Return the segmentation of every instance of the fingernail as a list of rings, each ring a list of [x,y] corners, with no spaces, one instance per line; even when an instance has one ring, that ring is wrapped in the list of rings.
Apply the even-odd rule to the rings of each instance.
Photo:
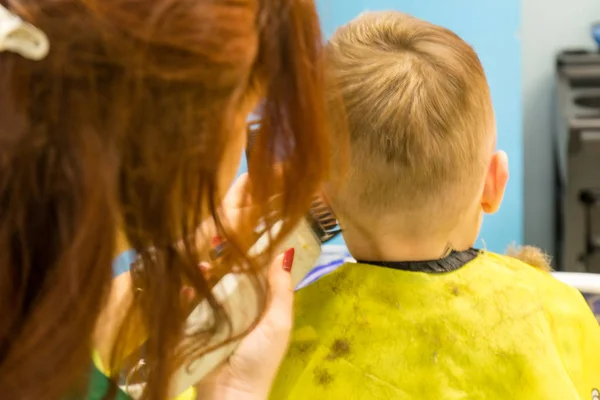
[[[290,272],[292,268],[295,253],[295,249],[294,248],[290,248],[284,253],[282,265],[284,270],[288,272]]]
[[[224,240],[223,239],[220,235],[215,235],[211,240],[211,244],[213,248],[217,247],[222,244]]]
[[[212,238],[211,243],[212,249],[210,253],[210,257],[214,260],[218,259],[222,254],[224,249],[225,242],[223,238],[221,236],[217,235]]]

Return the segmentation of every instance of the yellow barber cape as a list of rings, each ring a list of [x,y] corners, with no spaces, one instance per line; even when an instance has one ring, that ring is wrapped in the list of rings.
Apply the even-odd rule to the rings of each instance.
[[[406,271],[361,264],[348,264],[296,293],[295,326],[289,351],[281,367],[270,396],[272,400],[365,399],[430,399],[441,400],[464,399],[548,400],[593,399],[600,387],[600,327],[580,293],[554,279],[551,275],[509,257],[483,252],[454,272],[436,274]]]

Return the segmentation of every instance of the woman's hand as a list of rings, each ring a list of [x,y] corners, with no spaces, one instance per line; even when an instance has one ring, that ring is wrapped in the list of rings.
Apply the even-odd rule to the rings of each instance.
[[[268,394],[278,369],[287,349],[292,323],[293,289],[289,272],[293,262],[294,250],[290,249],[273,261],[268,272],[268,293],[267,306],[262,318],[258,324],[240,343],[237,349],[224,364],[204,379],[197,385],[198,399],[233,400],[265,400]]]
[[[220,222],[225,226],[227,231],[236,232],[245,232],[244,237],[238,237],[237,240],[244,240],[244,243],[237,243],[244,248],[249,249],[264,232],[259,231],[255,231],[257,221],[259,221],[269,209],[280,209],[281,195],[276,195],[269,199],[267,204],[262,206],[258,205],[252,197],[251,188],[251,182],[248,174],[244,173],[237,177],[222,200],[219,210]],[[206,252],[207,238],[212,238],[219,237],[222,232],[218,232],[213,218],[207,218],[203,223],[199,229],[200,233],[197,239],[198,248]],[[201,255],[208,260],[209,253],[202,252]]]
[[[283,198],[282,194],[276,194],[269,198],[266,204],[259,205],[252,196],[251,187],[252,183],[248,174],[244,173],[239,176],[230,187],[222,202],[222,207],[226,221],[229,222],[234,230],[238,230],[247,222],[255,222],[265,216],[264,213],[270,210],[281,210],[281,202]],[[260,232],[253,239],[253,241],[259,238]]]

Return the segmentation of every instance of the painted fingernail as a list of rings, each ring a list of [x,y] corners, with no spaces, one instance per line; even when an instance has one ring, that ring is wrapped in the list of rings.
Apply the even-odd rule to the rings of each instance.
[[[223,253],[224,248],[225,244],[225,241],[221,236],[217,235],[212,238],[211,243],[212,249],[210,253],[210,257],[214,260],[218,259]]]
[[[217,247],[222,244],[224,240],[223,239],[220,235],[215,235],[211,240],[211,244],[213,248],[216,247]]]
[[[294,248],[290,248],[284,253],[282,265],[284,270],[288,272],[290,272],[292,268],[295,253],[295,249]]]

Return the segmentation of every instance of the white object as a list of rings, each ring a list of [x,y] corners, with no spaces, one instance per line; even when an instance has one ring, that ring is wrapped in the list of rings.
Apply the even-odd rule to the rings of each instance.
[[[217,300],[223,307],[231,321],[231,330],[223,329],[214,333],[207,347],[222,343],[229,337],[243,334],[256,320],[260,315],[258,296],[255,286],[248,276],[241,274],[228,274],[221,279],[213,289],[213,294]],[[296,251],[292,268],[292,279],[294,287],[311,271],[321,252],[320,242],[313,233],[307,220],[302,220],[298,226],[282,243],[276,254],[293,247]],[[234,341],[218,348],[188,365],[184,365],[174,376],[171,384],[170,397],[176,397],[198,382],[230,356],[240,342]],[[212,323],[212,312],[207,301],[203,301],[190,315],[187,320],[188,330],[194,330]],[[269,245],[269,236],[266,232],[257,242],[249,252],[250,256],[260,254]],[[124,385],[120,387],[134,399],[140,399],[144,387],[144,383],[132,385]],[[282,223],[276,223],[271,230],[271,236],[277,235],[281,228]]]
[[[586,273],[564,272],[554,272],[553,275],[555,277],[559,280],[566,284],[576,288],[581,292],[587,294],[596,294],[600,295],[600,275],[596,274]]]
[[[342,245],[323,245],[321,249],[321,254],[314,266],[303,278],[298,285],[295,285],[295,290],[301,289],[315,282],[324,276],[333,272],[344,264],[347,263],[355,263],[356,261],[349,252],[346,246]]]
[[[259,300],[257,291],[251,280],[247,275],[237,274],[227,274],[213,290],[214,296],[223,307],[225,312],[230,316],[231,326],[231,331],[225,329],[215,332],[208,345],[218,345],[232,336],[240,335],[246,332],[259,316]],[[171,396],[176,397],[198,382],[231,355],[240,341],[236,341],[220,347],[188,365],[184,366],[175,374],[171,384]],[[211,309],[206,301],[200,304],[191,314],[188,318],[188,330],[194,330],[203,324],[207,323],[207,316],[212,316]]]
[[[0,5],[0,52],[7,51],[16,53],[28,59],[37,61],[45,58],[49,50],[49,42],[45,33],[31,24],[24,21],[4,7]]]
[[[296,287],[302,280],[314,267],[321,254],[321,246],[320,242],[312,230],[307,220],[303,219],[288,237],[287,236],[274,254],[280,253],[291,248],[295,248],[294,262],[291,270],[293,287]],[[250,251],[250,255],[256,255],[263,251],[267,246],[270,237],[265,233],[257,242]],[[278,222],[273,227],[271,231],[273,236],[278,234],[281,229],[282,223]]]
[[[237,274],[228,274],[221,279],[213,289],[213,294],[231,320],[231,331],[224,326],[220,330],[216,331],[207,344],[208,347],[220,344],[230,337],[244,333],[259,316],[258,301],[258,295],[253,284],[247,275]],[[170,397],[174,398],[186,391],[229,357],[239,343],[232,342],[204,355],[200,359],[182,367],[175,373],[171,384]],[[213,322],[213,314],[207,301],[204,301],[193,310],[187,321],[189,331],[208,326]],[[122,385],[121,389],[134,399],[140,399],[145,383],[130,385]]]

